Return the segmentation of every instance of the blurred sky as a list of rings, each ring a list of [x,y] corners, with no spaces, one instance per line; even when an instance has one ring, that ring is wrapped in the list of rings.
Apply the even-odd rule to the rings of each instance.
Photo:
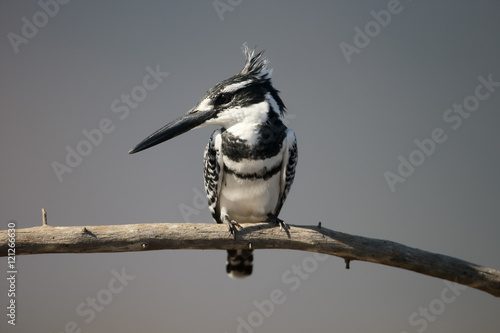
[[[18,229],[41,225],[41,207],[47,209],[49,225],[66,226],[186,222],[213,223],[207,207],[192,198],[203,189],[202,152],[213,128],[202,128],[134,156],[126,152],[155,130],[189,110],[216,83],[238,72],[243,66],[242,43],[264,49],[274,71],[273,80],[289,110],[288,125],[296,131],[299,147],[299,163],[294,185],[280,216],[290,224],[316,224],[347,233],[389,240],[500,269],[500,179],[499,175],[500,37],[500,1],[338,1],[207,1],[74,1],[68,2],[0,1],[0,229],[6,229],[8,221],[16,220]],[[111,254],[55,254],[18,257],[17,326],[8,325],[3,306],[0,332],[207,332],[409,332],[498,332],[500,303],[493,296],[470,288],[453,290],[441,280],[398,269],[356,261],[345,271],[343,260],[334,256],[322,262],[307,252],[278,250],[256,251],[253,276],[241,281],[225,276],[226,251],[190,251],[184,250]],[[398,175],[400,162],[412,158],[414,170],[400,166],[405,182],[395,182],[392,191],[384,174]],[[305,279],[293,273],[292,267],[305,265],[311,271]],[[0,303],[6,306],[8,285],[5,279],[0,284]],[[131,278],[120,285],[114,275],[124,272]],[[68,149],[82,152],[87,156],[73,157],[67,162]],[[156,80],[143,81],[150,71],[160,72]],[[54,164],[68,167],[58,179]],[[99,312],[86,303],[96,297]],[[427,156],[414,141],[426,142]],[[95,144],[90,144],[84,133],[94,133]],[[1,259],[0,269],[7,272],[7,260]],[[452,110],[467,102],[468,111]],[[439,142],[429,143],[437,128]],[[281,303],[268,306],[272,296]]]

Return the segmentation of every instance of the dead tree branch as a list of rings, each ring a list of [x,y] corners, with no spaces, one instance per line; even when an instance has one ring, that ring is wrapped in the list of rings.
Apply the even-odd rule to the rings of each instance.
[[[474,264],[455,258],[410,247],[395,242],[345,234],[319,226],[305,226],[291,225],[284,231],[267,223],[253,224],[242,229],[233,237],[229,237],[226,226],[214,224],[186,224],[143,224],[92,226],[53,227],[49,225],[15,230],[15,255],[58,253],[84,253],[141,251],[173,249],[242,249],[246,248],[259,249],[290,249],[322,253],[340,257],[345,260],[348,268],[349,262],[354,260],[365,261],[404,269],[466,285],[500,297],[500,271]],[[7,256],[10,242],[7,230],[1,230],[0,235],[0,256]]]

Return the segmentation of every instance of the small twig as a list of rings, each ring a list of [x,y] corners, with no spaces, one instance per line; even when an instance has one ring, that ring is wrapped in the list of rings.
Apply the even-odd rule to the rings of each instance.
[[[350,261],[352,260],[344,258],[345,263],[346,265],[345,269],[350,269]]]
[[[43,224],[41,225],[46,226],[47,226],[47,214],[44,208],[42,208],[42,212]]]

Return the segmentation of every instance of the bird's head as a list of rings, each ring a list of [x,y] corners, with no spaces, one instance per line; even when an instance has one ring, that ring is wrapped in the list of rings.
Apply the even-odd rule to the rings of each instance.
[[[169,123],[145,139],[128,153],[132,154],[147,149],[184,133],[192,129],[209,125],[217,125],[227,128],[239,124],[262,124],[269,120],[284,116],[286,108],[279,95],[279,91],[272,86],[271,79],[272,69],[267,68],[268,60],[263,57],[263,51],[256,54],[254,50],[249,50],[245,43],[242,48],[247,59],[244,68],[237,74],[219,83],[209,90],[205,94],[198,104],[184,115]]]

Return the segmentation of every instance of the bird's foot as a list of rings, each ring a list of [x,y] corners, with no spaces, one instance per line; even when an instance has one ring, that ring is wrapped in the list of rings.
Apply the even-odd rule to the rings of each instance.
[[[286,229],[288,228],[285,222],[273,214],[272,213],[268,213],[270,214],[267,214],[267,219],[263,222],[267,222],[274,223],[280,227],[280,230]]]
[[[237,222],[233,220],[229,219],[229,218],[226,214],[223,219],[223,221],[226,225],[228,228],[230,235],[234,235],[236,231],[240,230],[237,228],[242,228],[242,226]]]

